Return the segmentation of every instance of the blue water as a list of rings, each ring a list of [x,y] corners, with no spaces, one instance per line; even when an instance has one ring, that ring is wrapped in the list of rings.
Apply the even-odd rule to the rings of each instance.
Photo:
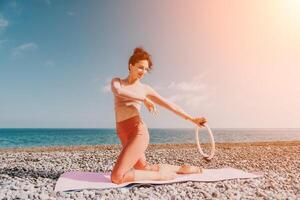
[[[89,145],[112,144],[121,144],[116,134],[115,129],[28,129],[0,129],[0,148],[21,147],[52,146]],[[212,129],[216,142],[245,142],[268,141],[291,141],[300,140],[300,129]],[[149,129],[150,137],[150,143],[154,144],[155,143],[195,143],[195,136],[194,129]],[[200,129],[200,133],[201,143],[209,143],[208,133],[205,129]]]

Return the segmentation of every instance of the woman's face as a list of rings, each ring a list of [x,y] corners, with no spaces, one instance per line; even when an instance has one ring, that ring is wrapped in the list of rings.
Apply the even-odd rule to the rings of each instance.
[[[148,62],[148,60],[142,60],[138,61],[135,65],[130,64],[130,72],[134,78],[142,79],[145,74],[150,70]]]

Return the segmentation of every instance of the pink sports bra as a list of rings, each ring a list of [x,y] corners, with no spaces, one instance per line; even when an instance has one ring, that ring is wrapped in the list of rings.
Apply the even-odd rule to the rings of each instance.
[[[116,95],[114,95],[115,99],[114,103],[115,109],[118,109],[119,107],[130,106],[134,106],[138,109],[140,109],[141,105],[142,105],[141,101],[135,100],[129,98]]]
[[[113,78],[111,84],[111,89],[114,95],[114,104],[116,121],[118,122],[126,119],[133,116],[141,114],[139,112],[141,108],[143,102],[141,102],[145,99],[146,95],[146,92],[142,84],[134,85],[122,85],[120,78]]]

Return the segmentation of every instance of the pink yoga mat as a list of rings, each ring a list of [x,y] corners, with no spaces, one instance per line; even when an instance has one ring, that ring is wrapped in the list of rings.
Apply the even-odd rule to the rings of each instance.
[[[262,177],[264,173],[251,173],[229,167],[226,168],[216,169],[203,169],[203,173],[199,174],[180,174],[176,179],[165,181],[154,181],[148,180],[140,181],[128,182],[121,184],[115,184],[111,182],[110,177],[110,172],[103,173],[91,172],[86,172],[74,171],[63,173],[59,178],[56,183],[54,191],[69,191],[73,190],[94,189],[99,189],[116,188],[123,187],[127,185],[135,183],[140,185],[159,184],[167,184],[171,183],[189,181],[208,182],[225,180],[241,178],[255,178]]]

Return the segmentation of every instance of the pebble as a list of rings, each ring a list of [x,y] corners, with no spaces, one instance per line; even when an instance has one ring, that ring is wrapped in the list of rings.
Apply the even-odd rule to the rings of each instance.
[[[255,179],[238,179],[213,182],[195,182],[191,181],[171,184],[146,186],[141,185],[131,188],[123,188],[100,190],[85,190],[73,192],[53,192],[56,181],[60,174],[71,170],[94,171],[110,171],[120,151],[117,147],[103,150],[69,151],[29,152],[0,152],[0,199],[93,199],[170,199],[174,200],[185,199],[258,199],[262,198],[269,199],[299,199],[300,191],[300,177],[299,170],[294,166],[299,165],[299,157],[295,156],[295,152],[300,152],[300,142],[299,144],[287,146],[283,145],[266,146],[239,146],[239,145],[223,147],[217,145],[217,153],[211,162],[206,162],[202,160],[198,153],[196,148],[184,148],[180,149],[172,148],[154,148],[145,152],[149,163],[165,163],[179,165],[186,163],[203,167],[204,168],[219,168],[227,166],[242,169],[246,171],[263,171],[265,174],[263,178]]]
[[[42,193],[39,195],[39,199],[44,200],[48,199],[49,197],[49,195],[44,193]]]
[[[125,194],[123,193],[128,193],[129,191],[129,190],[125,188],[122,188],[120,189],[121,193]]]

